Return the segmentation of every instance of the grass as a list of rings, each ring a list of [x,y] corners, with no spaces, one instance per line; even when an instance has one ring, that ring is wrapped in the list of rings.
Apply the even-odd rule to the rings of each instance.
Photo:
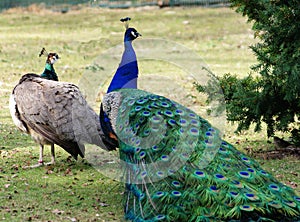
[[[57,163],[53,166],[24,170],[22,166],[37,163],[39,150],[37,145],[26,135],[20,133],[12,123],[8,108],[8,99],[11,91],[22,75],[28,72],[41,73],[44,66],[45,58],[39,58],[38,54],[43,46],[49,51],[56,51],[62,58],[55,66],[61,80],[78,84],[90,65],[94,62],[97,56],[121,43],[124,29],[118,20],[120,17],[129,16],[133,18],[132,25],[143,35],[143,39],[152,38],[161,38],[176,42],[197,53],[215,74],[220,75],[229,72],[244,76],[250,71],[249,67],[255,63],[255,58],[248,46],[255,42],[251,28],[251,24],[246,23],[246,19],[227,8],[210,9],[209,8],[168,8],[164,9],[148,8],[119,10],[95,9],[85,8],[62,14],[44,10],[38,11],[14,9],[0,14],[0,50],[1,54],[0,63],[0,171],[0,220],[5,221],[120,221],[122,217],[122,199],[123,185],[111,179],[100,173],[85,160],[74,161],[69,159],[67,154],[61,149],[57,147]],[[198,104],[198,99],[192,96],[187,98],[185,94],[179,96],[169,89],[174,82],[185,81],[184,77],[179,77],[184,71],[173,65],[163,61],[140,60],[141,86],[148,87],[153,74],[166,77],[167,82],[159,82],[155,81],[149,86],[155,87],[167,94],[178,99],[183,103],[188,99],[187,104]],[[271,171],[280,181],[300,191],[300,180],[299,176],[300,168],[299,160],[292,156],[270,160],[262,158],[256,158],[266,170]],[[239,134],[233,134],[234,127],[227,123],[225,133],[225,139],[236,145],[238,149],[245,150],[273,149],[273,145],[268,140],[264,132],[256,134],[250,131]],[[105,89],[105,83],[99,89],[101,94]],[[50,159],[49,149],[46,149],[46,158]],[[117,67],[117,61],[111,67]],[[100,101],[95,106],[96,111]],[[105,67],[110,64],[101,64]],[[107,77],[112,73],[106,73]]]

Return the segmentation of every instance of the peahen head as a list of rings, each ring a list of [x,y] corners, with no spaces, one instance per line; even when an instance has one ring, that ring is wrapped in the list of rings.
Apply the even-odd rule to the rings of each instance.
[[[39,57],[41,57],[43,55],[47,57],[44,72],[40,75],[43,79],[44,78],[51,80],[58,81],[58,77],[54,69],[53,65],[59,58],[58,54],[56,53],[47,53],[47,52],[44,47],[40,52]]]
[[[46,62],[50,64],[54,64],[59,58],[58,54],[56,53],[49,53],[47,58]]]
[[[43,55],[47,56],[46,63],[53,65],[56,61],[60,58],[57,53],[47,53],[46,49],[44,48],[43,48],[40,53],[39,56],[40,57]]]

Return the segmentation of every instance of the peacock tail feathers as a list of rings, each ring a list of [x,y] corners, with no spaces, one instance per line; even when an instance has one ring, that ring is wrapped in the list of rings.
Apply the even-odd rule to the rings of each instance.
[[[262,169],[257,162],[236,149],[230,144],[221,139],[219,131],[191,110],[175,102],[164,97],[140,90],[132,89],[123,89],[107,94],[103,102],[104,110],[110,119],[119,141],[121,163],[124,170],[123,180],[125,184],[126,191],[124,197],[125,219],[133,221],[235,221],[295,221],[300,220],[300,197],[296,196],[293,190],[279,182],[270,174]]]

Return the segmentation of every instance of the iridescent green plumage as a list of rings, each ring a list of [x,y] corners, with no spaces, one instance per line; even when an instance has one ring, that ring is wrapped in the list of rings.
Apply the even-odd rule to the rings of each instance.
[[[205,120],[187,108],[167,98],[136,89],[123,89],[106,95],[103,102],[104,108],[110,119],[119,141],[120,147],[120,157],[124,170],[124,179],[126,190],[124,195],[125,219],[133,221],[282,221],[295,221],[300,220],[300,198],[296,196],[293,190],[277,181],[273,176],[263,170],[258,163],[236,149],[231,145],[221,140],[218,130],[214,128]]]
[[[53,64],[46,63],[45,68],[43,72],[40,76],[43,78],[50,80],[58,81],[58,77],[54,69]]]

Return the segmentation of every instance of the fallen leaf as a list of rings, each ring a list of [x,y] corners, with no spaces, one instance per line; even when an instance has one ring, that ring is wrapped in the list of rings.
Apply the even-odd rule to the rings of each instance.
[[[100,202],[99,205],[102,207],[106,207],[110,205],[104,202]]]
[[[72,170],[71,172],[71,168],[67,168],[64,173],[64,176],[69,175],[73,175]]]
[[[52,170],[48,169],[46,172],[46,174],[53,174],[54,172]]]
[[[56,209],[52,211],[52,213],[57,214],[59,215],[64,213],[64,211]]]

